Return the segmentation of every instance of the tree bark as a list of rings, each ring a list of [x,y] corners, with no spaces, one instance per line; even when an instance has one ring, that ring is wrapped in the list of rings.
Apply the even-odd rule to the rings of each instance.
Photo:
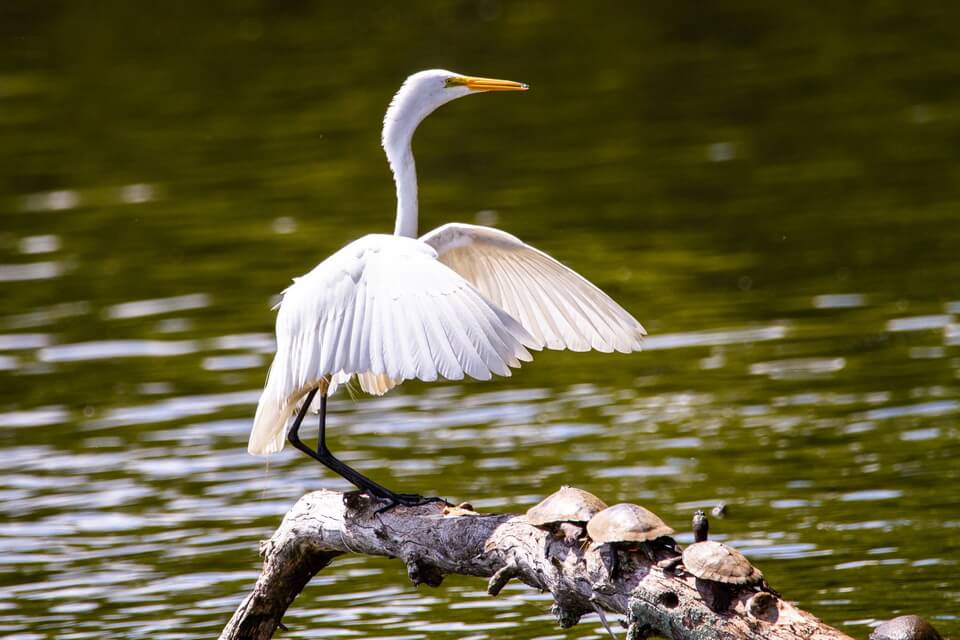
[[[677,553],[661,547],[652,558],[641,552],[614,551],[607,545],[595,548],[583,539],[573,539],[530,525],[522,515],[477,513],[472,510],[435,504],[377,512],[383,505],[362,494],[319,491],[304,495],[288,513],[271,539],[261,543],[263,570],[251,593],[244,599],[220,636],[221,640],[258,640],[271,638],[290,604],[314,574],[345,552],[401,558],[414,585],[438,586],[448,573],[490,578],[487,591],[494,597],[511,578],[554,595],[553,611],[561,628],[575,625],[583,614],[597,611],[606,625],[604,612],[626,616],[628,640],[657,636],[680,640],[848,640],[852,639],[782,599],[747,586],[734,592],[729,608],[721,612],[711,610],[701,593],[705,586],[683,571],[662,570],[659,564]],[[610,553],[619,553],[619,566],[614,577],[610,574]]]

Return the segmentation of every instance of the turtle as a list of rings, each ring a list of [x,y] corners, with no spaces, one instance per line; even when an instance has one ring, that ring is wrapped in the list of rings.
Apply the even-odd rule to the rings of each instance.
[[[870,636],[870,640],[942,640],[941,636],[929,622],[917,615],[904,615],[890,620],[878,626]]]
[[[556,537],[565,539],[571,542],[582,537],[586,523],[596,514],[608,506],[592,493],[563,484],[560,489],[526,511],[526,519],[532,525],[549,530]]]
[[[683,550],[681,559],[685,570],[696,578],[696,587],[707,605],[714,611],[722,611],[728,608],[734,594],[746,587],[758,587],[774,595],[779,595],[766,585],[761,571],[752,565],[743,554],[728,545],[715,541],[708,540],[709,522],[703,512],[698,510],[693,517],[693,529],[695,542]]]
[[[601,549],[601,559],[605,554],[609,559],[608,567],[611,579],[615,579],[619,572],[619,551],[641,550],[651,561],[655,560],[657,550],[663,548],[675,550],[677,545],[670,536],[675,532],[659,516],[644,507],[628,503],[619,503],[605,509],[593,516],[587,524],[587,533],[594,546]],[[602,548],[606,546],[606,554]]]

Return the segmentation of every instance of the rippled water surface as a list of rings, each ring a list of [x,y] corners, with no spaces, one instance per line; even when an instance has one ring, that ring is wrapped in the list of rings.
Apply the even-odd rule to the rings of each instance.
[[[725,501],[730,514],[711,528],[745,552],[786,596],[857,638],[897,612],[924,614],[948,635],[960,636],[960,390],[960,164],[959,15],[882,2],[847,13],[746,2],[646,5],[621,16],[586,4],[467,2],[406,4],[358,11],[311,3],[242,2],[194,7],[14,2],[0,6],[0,384],[0,636],[15,638],[195,638],[216,636],[258,574],[257,546],[304,491],[348,486],[294,451],[262,460],[246,455],[245,440],[273,347],[271,306],[288,281],[360,233],[392,230],[393,188],[378,146],[379,123],[388,100],[407,72],[436,66],[530,82],[530,93],[480,96],[446,106],[426,122],[417,138],[423,229],[455,219],[498,225],[567,262],[619,299],[650,331],[646,352],[630,355],[543,353],[509,379],[488,383],[406,384],[383,398],[340,395],[331,402],[331,445],[344,459],[391,486],[441,494],[489,510],[522,510],[565,482],[589,489],[609,501],[641,501],[685,532],[692,510]],[[562,633],[549,615],[550,598],[515,585],[491,600],[478,580],[451,576],[439,589],[413,589],[396,561],[348,556],[318,575],[287,613],[285,637],[470,638],[603,636],[596,617]]]

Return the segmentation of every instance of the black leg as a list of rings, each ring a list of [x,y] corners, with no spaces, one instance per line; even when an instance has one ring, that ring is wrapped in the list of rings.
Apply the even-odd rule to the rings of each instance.
[[[321,397],[321,405],[319,419],[319,425],[317,443],[317,453],[328,452],[325,443],[325,423],[327,404],[327,396],[325,392]]]
[[[318,390],[314,388],[306,397],[296,419],[288,432],[288,439],[294,447],[300,450],[337,473],[360,489],[366,491],[379,498],[388,498],[393,493],[369,479],[336,458],[330,453],[325,444],[325,413],[326,397],[322,395],[321,402],[320,430],[318,436],[318,451],[313,451],[299,438],[299,429]]]
[[[325,443],[326,394],[322,394],[317,451],[311,449],[299,438],[299,429],[318,390],[315,388],[309,392],[294,422],[288,432],[288,439],[293,446],[329,468],[362,490],[377,498],[388,501],[389,505],[379,511],[385,511],[399,505],[414,506],[434,502],[447,502],[440,498],[425,498],[417,494],[400,494],[393,492],[358,472],[332,455]]]

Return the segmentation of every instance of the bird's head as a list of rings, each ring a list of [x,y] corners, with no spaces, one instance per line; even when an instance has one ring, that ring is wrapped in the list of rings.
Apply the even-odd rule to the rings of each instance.
[[[462,75],[451,71],[440,69],[433,69],[416,73],[408,77],[394,97],[385,115],[383,137],[385,148],[393,133],[403,132],[406,136],[410,136],[417,124],[438,107],[457,98],[476,93],[492,91],[524,91],[528,89],[527,84],[511,81]]]
[[[465,75],[442,69],[433,69],[415,73],[407,78],[397,95],[407,94],[420,101],[425,105],[430,105],[435,108],[454,99],[475,93],[491,91],[523,91],[529,89],[526,84],[512,81],[470,76]]]

